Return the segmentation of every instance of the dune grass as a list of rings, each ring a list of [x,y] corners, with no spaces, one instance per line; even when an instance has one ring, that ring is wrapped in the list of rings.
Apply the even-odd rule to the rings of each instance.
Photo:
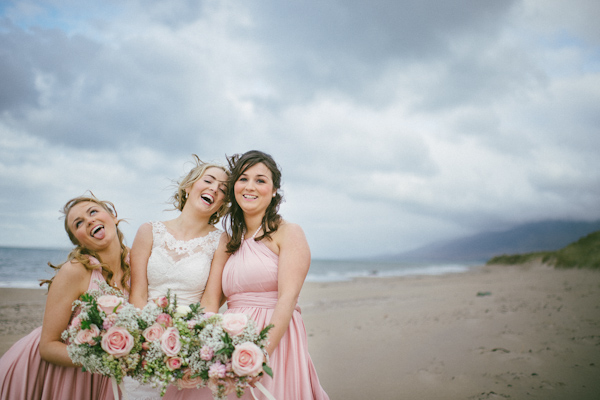
[[[531,261],[540,260],[544,263],[559,268],[581,268],[600,269],[600,231],[592,233],[565,247],[559,250],[555,251],[535,252],[522,254],[504,255],[494,257],[485,264],[490,265],[499,264],[506,265],[517,265],[524,264]]]

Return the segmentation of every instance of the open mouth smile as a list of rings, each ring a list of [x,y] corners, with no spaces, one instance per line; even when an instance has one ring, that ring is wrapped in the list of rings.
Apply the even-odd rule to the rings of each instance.
[[[212,205],[214,203],[214,199],[211,195],[207,194],[202,194],[201,197],[207,204]]]
[[[90,235],[91,236],[97,239],[103,239],[104,237],[104,226],[100,224],[96,226],[91,230]]]

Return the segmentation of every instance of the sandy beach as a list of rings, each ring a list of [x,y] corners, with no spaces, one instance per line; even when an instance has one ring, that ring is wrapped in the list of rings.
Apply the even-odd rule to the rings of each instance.
[[[417,276],[397,278],[369,278],[337,283],[305,283],[300,301],[309,339],[310,351],[322,385],[333,400],[376,399],[600,399],[600,271],[580,270],[558,270],[536,264],[524,266],[485,266],[466,273],[438,276]],[[0,350],[2,354],[17,340],[41,323],[45,299],[45,290],[0,289]]]

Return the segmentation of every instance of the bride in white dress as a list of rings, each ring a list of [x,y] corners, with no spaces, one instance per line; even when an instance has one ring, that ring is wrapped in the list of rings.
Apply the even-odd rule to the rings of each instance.
[[[187,305],[200,301],[208,280],[212,259],[218,246],[225,246],[226,240],[223,236],[223,232],[214,226],[224,214],[226,210],[225,195],[226,169],[220,165],[203,162],[194,154],[196,164],[187,175],[178,182],[178,188],[171,200],[176,209],[182,211],[177,218],[163,222],[149,222],[140,226],[133,243],[131,251],[131,283],[130,302],[139,308],[143,308],[148,302],[166,294],[170,288],[171,295],[176,295],[178,305]],[[127,400],[147,400],[160,399],[159,390],[147,385],[142,385],[131,379],[126,379],[123,385]]]

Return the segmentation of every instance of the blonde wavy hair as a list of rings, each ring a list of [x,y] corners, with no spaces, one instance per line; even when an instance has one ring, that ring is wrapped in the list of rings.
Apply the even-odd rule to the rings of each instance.
[[[205,162],[200,159],[196,154],[192,154],[194,165],[189,172],[175,183],[177,188],[173,196],[168,200],[177,210],[182,211],[187,201],[186,190],[190,187],[203,176],[207,169],[212,168],[212,167],[222,169],[229,178],[230,173],[228,169],[222,165],[215,163]],[[213,225],[219,222],[219,220],[228,212],[228,199],[226,195],[222,206],[209,218],[209,224]]]
[[[112,278],[113,274],[108,265],[103,262],[101,258],[96,252],[81,245],[69,228],[67,220],[68,215],[72,208],[76,205],[83,202],[89,202],[96,203],[113,216],[117,218],[117,212],[113,202],[100,200],[94,196],[90,191],[89,195],[85,195],[73,198],[66,203],[60,212],[64,215],[64,226],[70,240],[76,247],[70,252],[66,261],[56,266],[49,262],[48,265],[57,271],[66,263],[74,260],[83,265],[86,269],[91,270],[96,269],[98,265],[91,265],[90,256],[95,258],[100,262],[100,266],[106,274],[107,284]],[[118,227],[118,225],[122,220],[117,219],[116,226],[117,234],[120,243],[121,251],[121,267],[123,274],[121,281],[122,287],[129,291],[131,287],[129,283],[131,274],[128,258],[129,250],[124,242],[124,235]],[[52,282],[53,278],[46,280],[41,280],[40,286],[48,283],[48,288]]]

